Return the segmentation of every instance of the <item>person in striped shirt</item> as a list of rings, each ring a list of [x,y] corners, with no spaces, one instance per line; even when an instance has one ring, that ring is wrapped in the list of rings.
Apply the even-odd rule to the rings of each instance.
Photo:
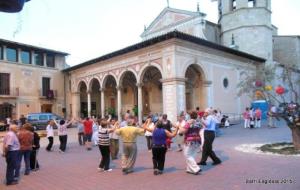
[[[111,171],[113,170],[109,168],[110,162],[110,142],[109,133],[111,133],[115,131],[115,130],[119,125],[118,121],[114,124],[113,128],[109,128],[109,122],[105,120],[102,120],[100,123],[98,135],[98,145],[100,152],[102,156],[98,169],[100,171]]]

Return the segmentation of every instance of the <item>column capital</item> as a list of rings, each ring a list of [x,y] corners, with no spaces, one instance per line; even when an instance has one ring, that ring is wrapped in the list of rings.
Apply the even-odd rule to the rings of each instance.
[[[175,77],[173,78],[162,79],[158,80],[162,83],[175,82],[186,82],[187,80],[187,78],[183,78]]]
[[[72,92],[72,95],[80,95],[80,92],[79,91],[76,91]]]
[[[143,83],[136,83],[137,88],[138,87],[141,87],[145,84]]]
[[[118,91],[123,89],[123,86],[119,85],[117,86],[116,87],[116,88]]]
[[[87,90],[86,92],[87,94],[91,94],[93,92],[91,90]]]
[[[210,87],[212,85],[212,81],[208,80],[206,80],[202,82],[203,86],[206,87]]]
[[[103,92],[107,89],[105,88],[101,87],[103,88],[99,88],[100,93],[101,92]]]

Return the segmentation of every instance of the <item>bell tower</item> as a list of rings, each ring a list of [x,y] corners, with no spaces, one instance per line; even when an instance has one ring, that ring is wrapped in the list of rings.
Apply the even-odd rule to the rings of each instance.
[[[233,35],[235,44],[238,48],[238,50],[264,58],[270,63],[271,63],[273,59],[272,40],[273,28],[271,22],[271,0],[218,0],[219,17],[219,21],[218,21],[221,26],[221,43],[224,45],[229,47],[232,46],[232,41]]]

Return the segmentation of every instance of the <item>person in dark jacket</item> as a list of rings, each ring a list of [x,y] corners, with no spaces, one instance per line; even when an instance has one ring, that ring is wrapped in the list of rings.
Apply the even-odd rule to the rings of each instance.
[[[35,171],[39,170],[39,164],[37,159],[37,155],[40,147],[40,138],[38,134],[35,130],[34,127],[31,126],[30,131],[31,129],[31,131],[34,135],[33,140],[32,151],[30,155],[30,167],[32,171]]]

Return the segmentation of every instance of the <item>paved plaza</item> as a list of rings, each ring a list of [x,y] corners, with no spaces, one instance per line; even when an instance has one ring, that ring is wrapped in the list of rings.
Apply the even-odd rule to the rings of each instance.
[[[47,142],[46,137],[41,140],[42,147],[39,153],[38,158],[42,168],[38,172],[33,172],[28,176],[24,176],[24,166],[21,171],[21,179],[18,185],[12,186],[5,186],[4,183],[6,163],[4,159],[0,159],[0,177],[1,181],[0,188],[2,190],[8,189],[29,190],[94,190],[103,189],[107,190],[111,189],[130,190],[148,189],[173,190],[196,190],[200,189],[209,190],[238,190],[257,189],[261,190],[268,189],[277,190],[281,189],[288,190],[300,190],[300,157],[293,157],[255,154],[240,152],[234,149],[235,146],[246,143],[257,143],[289,141],[291,136],[288,128],[283,126],[273,129],[269,129],[264,126],[260,129],[244,129],[239,125],[235,125],[228,129],[223,129],[224,134],[216,139],[214,143],[215,150],[222,160],[223,164],[216,166],[211,166],[211,160],[208,161],[208,165],[202,167],[203,172],[197,176],[185,173],[185,161],[182,152],[176,152],[174,143],[171,151],[167,152],[165,170],[165,174],[158,176],[154,176],[152,168],[151,153],[146,150],[146,141],[144,137],[139,138],[138,145],[139,151],[134,174],[123,175],[120,168],[120,160],[113,161],[113,171],[104,173],[97,172],[97,168],[99,163],[100,155],[98,148],[94,147],[92,151],[86,151],[83,147],[79,147],[76,138],[76,129],[69,129],[68,144],[68,148],[66,153],[62,154],[58,152],[58,137],[55,137],[55,148],[54,152],[46,152],[44,148]],[[259,180],[274,180],[270,183],[259,183]]]

